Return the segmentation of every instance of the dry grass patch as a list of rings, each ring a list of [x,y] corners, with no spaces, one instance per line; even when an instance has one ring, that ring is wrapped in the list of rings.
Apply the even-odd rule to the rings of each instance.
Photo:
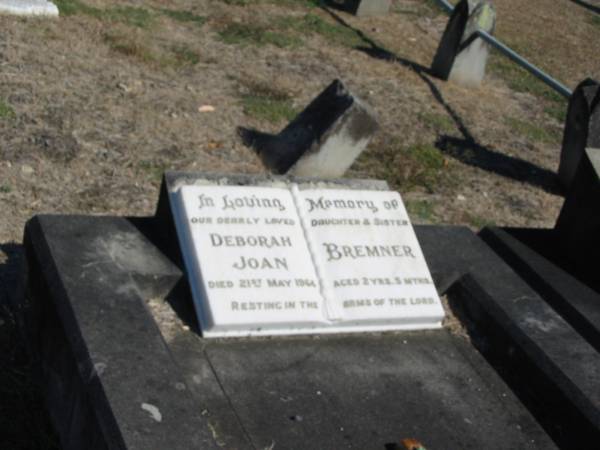
[[[361,172],[367,173],[372,177],[387,180],[391,187],[402,192],[407,192],[413,190],[423,190],[429,193],[437,192],[449,183],[450,164],[439,149],[430,143],[418,143],[411,145],[404,145],[398,138],[386,138],[387,142],[370,146],[369,150],[359,157],[356,163],[356,169]]]
[[[3,119],[10,119],[15,117],[15,113],[12,107],[1,99],[0,100],[0,120]]]
[[[270,122],[275,124],[291,120],[298,114],[298,110],[294,107],[292,94],[269,83],[248,79],[240,79],[241,88],[240,91],[241,102],[245,114],[258,120]]]

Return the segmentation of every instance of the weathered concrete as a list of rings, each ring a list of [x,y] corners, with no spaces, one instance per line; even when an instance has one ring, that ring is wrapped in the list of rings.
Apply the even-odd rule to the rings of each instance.
[[[59,16],[59,10],[54,3],[44,0],[0,0],[0,14],[4,14],[28,16]]]
[[[491,34],[494,32],[496,17],[495,8],[490,0],[483,0],[479,2],[473,2],[465,0],[461,0],[456,6],[450,18],[441,40],[432,64],[431,70],[433,74],[443,79],[453,81],[464,86],[477,86],[482,82],[489,53],[489,45],[482,40],[475,34],[477,30],[481,29]]]
[[[373,114],[367,106],[349,92],[340,80],[335,80],[284,129],[277,136],[239,127],[238,132],[246,145],[252,147],[258,154],[266,167],[276,174],[289,174],[294,176],[332,178],[341,177],[368,144],[378,127]]]
[[[570,187],[585,149],[589,147],[600,148],[600,85],[597,80],[586,79],[577,86],[569,101],[567,116],[565,124],[558,176],[564,188],[568,190]]]

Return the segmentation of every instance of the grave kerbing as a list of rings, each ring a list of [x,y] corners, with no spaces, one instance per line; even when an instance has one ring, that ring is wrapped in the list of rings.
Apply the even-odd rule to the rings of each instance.
[[[267,168],[275,174],[286,174],[303,177],[311,177],[334,178],[342,176],[368,144],[378,127],[374,114],[363,102],[350,93],[340,80],[335,80],[317,97],[283,130],[276,136],[241,127],[237,130],[244,143],[256,151]]]

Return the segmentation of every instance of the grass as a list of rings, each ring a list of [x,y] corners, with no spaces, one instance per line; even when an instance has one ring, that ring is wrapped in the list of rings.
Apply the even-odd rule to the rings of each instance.
[[[105,42],[107,43],[112,51],[119,53],[125,56],[135,58],[146,63],[156,63],[159,61],[160,57],[154,53],[151,49],[134,37],[121,34],[106,34],[104,37]]]
[[[505,119],[505,122],[517,135],[525,137],[527,140],[535,142],[548,143],[556,142],[560,140],[560,134],[553,130],[549,130],[539,126],[531,122],[509,117]]]
[[[299,113],[293,105],[292,97],[286,92],[277,89],[265,83],[245,80],[240,80],[244,88],[244,92],[241,96],[241,102],[245,114],[259,120],[267,121],[273,123],[279,123],[285,120],[289,122]]]
[[[176,21],[183,23],[190,23],[198,26],[202,26],[206,21],[206,17],[197,15],[191,12],[192,11],[179,10],[161,9],[160,12],[166,16]]]
[[[435,214],[433,204],[426,200],[407,200],[405,203],[406,208],[408,213],[411,218],[411,221],[426,222],[433,222],[435,218]]]
[[[166,48],[152,48],[146,45],[139,36],[120,34],[105,34],[104,39],[112,51],[119,53],[127,57],[136,59],[147,64],[152,64],[162,68],[171,67],[176,69],[188,66],[192,66],[200,62],[200,55],[186,44],[179,44]]]
[[[224,29],[219,32],[219,37],[221,41],[227,44],[242,45],[246,45],[250,44],[258,46],[273,45],[280,48],[299,47],[303,41],[298,37],[282,33],[273,30],[263,25],[255,24],[229,23]]]
[[[310,34],[317,34],[322,36],[330,42],[340,45],[350,47],[356,47],[364,43],[361,37],[353,30],[342,25],[332,23],[315,14],[310,13],[300,17],[287,17],[283,18],[278,21],[279,27],[286,29],[291,29],[303,35]]]
[[[247,6],[250,2],[250,0],[220,0],[229,5],[236,6]]]
[[[142,160],[139,164],[139,168],[144,172],[145,172],[149,180],[156,182],[160,182],[162,178],[164,172],[169,169],[169,164],[165,162],[148,160]]]
[[[474,216],[467,213],[467,219],[468,223],[478,230],[479,230],[487,226],[496,226],[496,225],[495,221],[489,219],[489,218],[476,215]]]
[[[256,0],[220,0],[229,5],[238,6],[246,6],[252,3],[268,3],[286,7],[295,6],[301,6],[311,8],[319,6],[322,2],[319,0],[262,0],[264,1]]]
[[[594,26],[600,30],[600,16],[598,15],[593,15],[591,16],[590,17],[590,23]]]
[[[10,119],[15,117],[15,113],[11,106],[3,101],[4,100],[0,99],[0,119]]]
[[[509,88],[518,92],[528,93],[537,97],[543,101],[545,105],[544,109],[547,114],[563,124],[566,118],[567,100],[562,96],[519,66],[502,55],[492,54],[488,67],[490,72],[495,74],[505,80]]]
[[[154,23],[155,14],[150,10],[143,8],[128,6],[120,6],[103,9],[88,5],[78,0],[57,0],[55,3],[59,9],[60,14],[64,16],[83,15],[95,18],[99,20],[117,22],[123,23],[145,29],[150,27]]]
[[[12,191],[12,187],[10,185],[6,184],[0,184],[0,193],[9,193]]]
[[[200,62],[200,55],[188,46],[184,44],[180,44],[175,46],[171,47],[171,52],[174,59],[172,65],[181,67],[186,66],[191,66],[195,65]]]
[[[84,15],[95,18],[99,20],[110,22],[118,22],[144,29],[148,29],[154,24],[157,14],[161,14],[174,20],[183,23],[189,23],[201,26],[206,22],[206,18],[202,16],[197,15],[190,11],[184,10],[158,9],[152,10],[140,7],[126,6],[121,6],[105,8],[98,8],[87,4],[79,0],[58,0],[55,2],[62,16]]]
[[[332,23],[315,14],[310,13],[303,16],[286,16],[273,19],[268,26],[254,23],[230,23],[221,30],[219,34],[221,40],[227,44],[238,45],[249,45],[262,46],[270,44],[282,48],[295,48],[302,45],[302,36],[317,34],[325,38],[328,42],[338,45],[354,48],[364,43],[361,37],[353,30],[338,24]]]
[[[449,168],[449,163],[438,148],[429,143],[404,146],[398,138],[390,138],[388,142],[371,146],[369,152],[363,153],[356,163],[357,170],[368,173],[370,177],[387,180],[393,188],[403,192],[418,189],[422,189],[429,193],[438,191],[449,182],[448,174]]]
[[[441,114],[433,112],[421,112],[418,116],[420,122],[428,128],[433,130],[439,134],[450,134],[456,130],[456,125],[452,119],[446,114]]]
[[[103,10],[88,5],[78,0],[55,0],[54,2],[59,10],[60,15],[65,16],[80,15],[84,15],[101,19],[103,14]]]
[[[284,120],[291,120],[297,115],[297,111],[293,106],[290,100],[284,100],[253,94],[250,94],[242,96],[242,102],[244,113],[257,119],[274,123],[278,123]]]

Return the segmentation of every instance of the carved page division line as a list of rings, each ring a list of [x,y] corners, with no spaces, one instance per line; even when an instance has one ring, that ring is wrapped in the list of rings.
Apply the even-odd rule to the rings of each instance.
[[[316,254],[315,245],[309,232],[309,225],[306,220],[306,216],[303,208],[299,189],[297,183],[291,184],[290,189],[297,212],[301,222],[302,228],[319,283],[319,288],[323,302],[323,314],[325,319],[331,322],[342,321],[342,315],[338,308],[334,299],[334,294],[324,281],[324,277],[325,273],[322,267],[319,259]]]

